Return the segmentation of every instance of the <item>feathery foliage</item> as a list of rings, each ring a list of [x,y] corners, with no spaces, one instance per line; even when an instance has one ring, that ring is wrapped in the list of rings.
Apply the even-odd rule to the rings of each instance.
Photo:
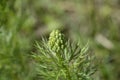
[[[64,41],[65,39],[64,35],[58,30],[54,30],[50,35],[49,41],[48,41],[44,39],[39,43],[37,41],[37,47],[39,51],[39,53],[38,54],[34,54],[33,57],[34,57],[37,68],[38,74],[42,80],[93,80],[91,76],[94,73],[95,69],[94,70],[93,65],[92,58],[93,58],[90,54],[88,48],[88,43],[85,47],[81,48],[80,49],[80,45],[77,44],[72,42],[71,44],[70,40],[66,41]],[[64,48],[61,46],[62,44],[64,47]]]

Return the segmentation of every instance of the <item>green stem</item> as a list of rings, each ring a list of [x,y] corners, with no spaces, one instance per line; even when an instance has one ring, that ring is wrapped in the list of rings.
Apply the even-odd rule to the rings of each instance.
[[[65,67],[67,78],[67,80],[72,80],[70,74],[69,68],[63,64],[64,69]]]

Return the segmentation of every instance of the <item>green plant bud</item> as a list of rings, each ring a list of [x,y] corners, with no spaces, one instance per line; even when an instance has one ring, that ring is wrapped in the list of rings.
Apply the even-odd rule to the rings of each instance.
[[[65,38],[63,34],[58,30],[55,30],[51,32],[50,35],[48,43],[49,46],[53,51],[58,52],[61,50],[63,50],[65,47]]]

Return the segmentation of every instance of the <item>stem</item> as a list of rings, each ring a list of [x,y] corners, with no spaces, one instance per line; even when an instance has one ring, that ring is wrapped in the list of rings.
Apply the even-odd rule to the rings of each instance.
[[[63,66],[66,70],[67,78],[67,80],[72,80],[70,74],[69,68],[63,64]]]

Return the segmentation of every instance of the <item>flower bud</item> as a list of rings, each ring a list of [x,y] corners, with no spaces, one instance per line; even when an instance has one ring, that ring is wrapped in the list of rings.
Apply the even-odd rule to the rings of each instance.
[[[59,30],[55,30],[51,32],[50,35],[48,43],[49,47],[55,52],[60,52],[61,49],[62,51],[65,47],[65,39],[64,34],[62,34]]]

